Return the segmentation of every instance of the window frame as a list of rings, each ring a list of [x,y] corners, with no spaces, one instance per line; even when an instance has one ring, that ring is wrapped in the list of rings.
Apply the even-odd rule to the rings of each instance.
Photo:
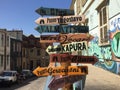
[[[110,44],[109,43],[108,29],[109,28],[108,23],[109,19],[108,21],[108,7],[107,3],[103,5],[102,4],[101,9],[100,7],[98,11],[99,13],[99,28],[100,32],[99,45],[102,46]],[[105,13],[104,11],[105,9]],[[104,14],[105,14],[105,15],[104,16]],[[105,19],[107,20],[104,20]],[[105,21],[105,22],[104,23],[104,21]]]

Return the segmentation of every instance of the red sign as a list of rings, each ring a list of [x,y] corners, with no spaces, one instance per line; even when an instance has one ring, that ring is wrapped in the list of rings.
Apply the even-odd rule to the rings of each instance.
[[[72,55],[65,53],[67,54],[63,53],[65,54],[51,54],[50,57],[50,61],[53,62],[65,62],[70,60],[72,63],[85,63],[90,64],[88,63],[94,64],[99,60],[94,56],[84,56],[76,55]]]
[[[57,77],[59,76],[53,78],[49,84],[48,87],[52,90],[58,90],[56,89],[64,87],[64,85],[69,84],[71,84],[82,79],[84,77],[81,75],[76,75],[72,76],[63,76],[59,77],[61,76]]]

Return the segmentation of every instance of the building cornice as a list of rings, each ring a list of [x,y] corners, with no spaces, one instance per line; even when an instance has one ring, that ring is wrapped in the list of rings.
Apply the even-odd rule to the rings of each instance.
[[[84,10],[82,13],[84,15],[87,10],[88,10],[91,5],[95,0],[91,0],[88,5]]]
[[[76,0],[72,0],[70,7],[70,10],[74,10],[74,4]]]

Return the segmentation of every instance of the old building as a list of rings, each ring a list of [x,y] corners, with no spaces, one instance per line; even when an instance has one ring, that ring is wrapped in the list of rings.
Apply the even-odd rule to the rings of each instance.
[[[40,42],[40,38],[38,37],[33,36],[35,35],[31,35],[27,36],[23,35],[22,50],[22,68],[24,69],[28,69],[32,70],[39,66],[43,67],[48,65],[49,63],[49,58],[48,53],[47,55],[44,47],[47,47],[45,45],[41,45]]]
[[[75,15],[85,15],[85,23],[79,24],[79,23],[76,25],[85,25],[89,26],[89,33],[94,36],[94,38],[89,44],[89,55],[95,55],[98,59],[99,60],[96,64],[96,66],[99,66],[105,69],[117,74],[120,73],[120,62],[119,64],[120,58],[120,23],[120,4],[119,0],[72,0],[72,2],[70,8],[70,9],[74,9],[75,13]]]
[[[10,38],[8,34],[6,29],[0,29],[0,73],[5,70],[10,70]]]
[[[21,30],[9,30],[11,31],[7,31],[10,37],[10,69],[12,70],[16,70],[20,71],[22,68],[22,47],[21,49],[22,45],[22,39],[23,31]]]

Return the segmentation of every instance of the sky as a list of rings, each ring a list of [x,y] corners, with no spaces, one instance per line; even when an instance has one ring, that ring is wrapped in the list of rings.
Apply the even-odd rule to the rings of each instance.
[[[41,34],[34,29],[37,25],[35,22],[35,20],[39,18],[40,17],[41,17],[40,15],[35,12],[35,10],[41,7],[56,8],[69,9],[71,4],[71,1],[73,0],[0,0],[0,27],[1,29],[14,30],[23,30],[23,34],[29,36],[31,34],[36,35],[34,36],[38,36]]]

